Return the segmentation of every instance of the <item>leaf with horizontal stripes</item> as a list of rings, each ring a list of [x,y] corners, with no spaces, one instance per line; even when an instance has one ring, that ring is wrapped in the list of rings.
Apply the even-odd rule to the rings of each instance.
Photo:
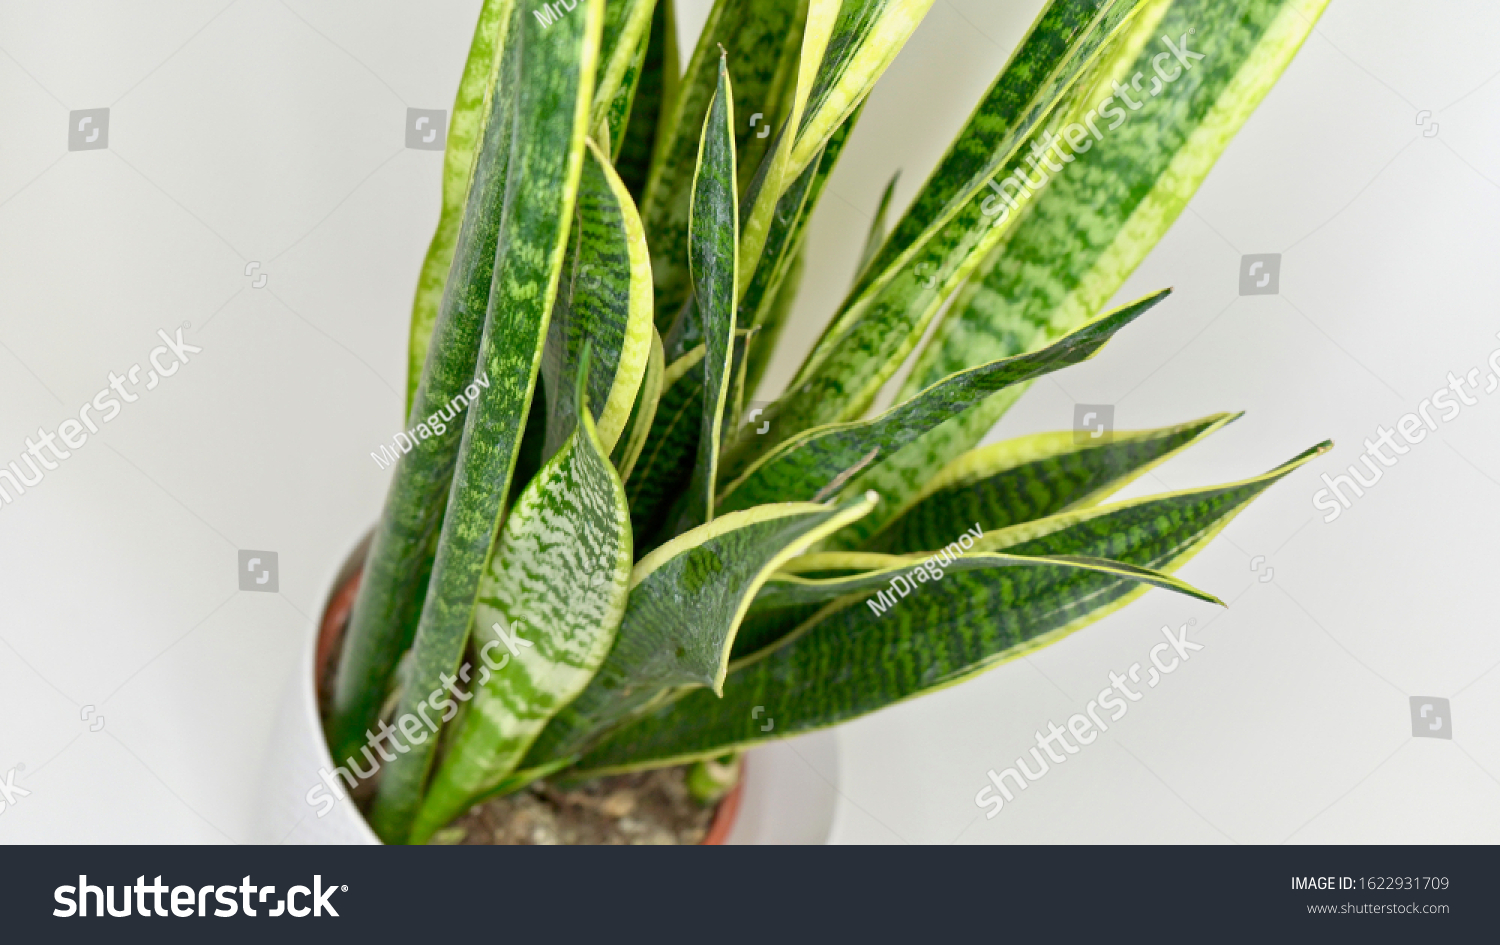
[[[577,410],[573,399],[579,359],[586,344],[592,348],[591,371],[587,389],[600,440],[607,452],[615,446],[632,409],[650,351],[652,336],[649,255],[634,204],[600,147],[591,140],[586,143],[586,153],[541,369],[548,410],[547,435],[542,458],[551,457],[573,433]]]
[[[856,526],[837,537],[840,545],[898,554],[945,546],[956,530],[976,522],[987,532],[1092,504],[1234,420],[1240,414],[1217,414],[1192,422],[1150,430],[1116,432],[1099,441],[1083,440],[1073,431],[1036,434],[972,450],[950,463],[876,534],[866,539]]]
[[[908,211],[887,245],[910,238],[906,231],[914,213],[930,210],[930,203],[944,196],[939,213],[905,249],[887,261],[883,249],[866,277],[841,307],[773,410],[775,437],[746,445],[757,452],[775,447],[776,440],[818,425],[854,419],[864,414],[882,388],[912,352],[944,304],[976,268],[1012,221],[991,215],[991,196],[984,186],[989,178],[1038,159],[1023,146],[1044,131],[1045,119],[1087,94],[1087,77],[1121,57],[1134,55],[1117,35],[1120,19],[1128,21],[1135,4],[1115,3],[1088,21],[1087,29],[1073,44],[1073,51],[1054,67],[1027,97],[1019,121],[1002,112],[1015,96],[991,94],[971,118],[958,144],[979,168],[960,181],[953,178],[970,169],[966,165],[941,168],[922,190],[929,198]],[[996,86],[1007,86],[1004,72]]]
[[[968,569],[972,564],[958,541],[954,541],[932,553],[898,556],[859,554],[869,569],[834,577],[810,577],[782,572],[772,576],[757,594],[731,656],[731,670],[753,656],[763,656],[768,648],[791,639],[791,634],[826,603],[855,594],[866,600],[870,594],[877,594],[870,606],[882,614],[921,583],[942,579],[951,569]],[[1068,564],[1131,578],[1144,583],[1222,606],[1221,600],[1171,576],[1150,569],[1090,556],[1065,555],[1034,557],[985,554],[983,566],[1007,566],[999,559],[1008,559],[1012,565]],[[824,559],[823,564],[834,564],[826,559],[851,556],[817,554],[803,556],[804,567],[813,565],[807,559]]]
[[[385,506],[374,535],[340,657],[328,711],[327,734],[332,756],[342,759],[360,750],[385,698],[393,672],[416,632],[470,404],[469,390],[479,382],[490,384],[488,374],[477,378],[475,368],[491,296],[496,249],[499,238],[513,138],[516,99],[521,83],[519,47],[507,43],[503,57],[493,51],[512,24],[491,21],[501,11],[513,18],[513,7],[485,4],[459,94],[460,110],[445,162],[445,202],[453,193],[454,174],[465,176],[464,209],[457,222],[445,203],[444,217],[424,268],[414,316],[413,345],[433,342],[408,412],[408,429],[426,421],[434,435],[419,440],[395,464]],[[452,257],[451,274],[444,262],[440,305],[433,325],[417,330],[431,299],[426,295],[435,253]],[[477,133],[480,139],[470,173],[464,155],[466,138]],[[488,114],[481,123],[470,113],[480,97]],[[471,84],[481,61],[484,91],[476,91]],[[499,60],[491,72],[488,58]],[[443,229],[456,224],[456,235]]]
[[[636,87],[625,130],[612,132],[615,167],[637,205],[642,201],[663,108],[669,108],[678,84],[679,71],[674,5],[673,0],[657,0],[646,42],[645,55],[636,80]]]
[[[785,40],[797,21],[799,0],[717,0],[710,12],[669,109],[663,116],[659,139],[640,209],[651,249],[658,330],[666,336],[692,286],[687,266],[689,209],[700,134],[718,83],[720,47],[726,49],[729,72],[737,95],[743,102],[762,103],[778,80]],[[742,121],[735,131],[737,149],[743,150],[746,137],[755,133]],[[672,359],[672,347],[668,343],[668,358]]]
[[[458,669],[467,640],[481,580],[497,531],[538,375],[549,317],[560,277],[568,229],[583,163],[584,143],[602,12],[602,0],[580,0],[580,10],[544,28],[518,7],[507,38],[506,54],[519,49],[523,66],[517,96],[509,175],[527,183],[506,197],[494,270],[494,283],[479,351],[479,368],[491,382],[470,405],[427,593],[414,641],[396,717],[413,714],[420,699]],[[405,839],[417,810],[437,740],[431,739],[386,762],[370,818],[377,833],[389,841]]]
[[[704,377],[700,431],[697,446],[697,458],[688,490],[674,530],[680,532],[713,519],[720,441],[732,376],[738,270],[737,258],[738,226],[735,168],[733,95],[726,60],[721,55],[719,83],[703,126],[690,213],[689,263],[705,352],[702,368]]]
[[[1077,103],[1075,113],[1049,127],[1049,132],[1086,144],[1071,127],[1086,128],[1091,117],[1100,134],[1037,193],[1033,194],[956,298],[921,354],[898,398],[964,365],[1014,354],[1049,342],[1099,312],[1170,227],[1229,142],[1291,60],[1326,5],[1324,0],[1176,0],[1151,7],[1150,29],[1137,31],[1132,59],[1096,79],[1096,88]],[[944,465],[980,442],[1024,389],[1005,392],[924,436],[879,469],[856,478],[850,489],[875,489],[899,505]],[[1115,92],[1109,81],[1117,80],[1140,109],[1104,100]],[[1166,40],[1183,51],[1188,68],[1173,56]],[[1177,79],[1158,86],[1158,68]]]
[[[736,631],[761,583],[784,562],[827,534],[866,513],[875,500],[869,497],[839,507],[812,503],[782,503],[725,515],[667,542],[639,561],[630,577],[630,600],[609,656],[587,688],[550,723],[529,754],[525,766],[539,766],[578,754],[603,733],[670,691],[682,687],[703,687],[710,693],[721,692]]]
[[[637,84],[644,66],[656,0],[606,0],[605,10],[591,112],[593,123],[592,137],[611,158],[617,153],[627,127]]]
[[[449,115],[445,146],[439,224],[423,262],[414,303],[409,336],[408,370],[405,407],[409,415],[413,407],[454,258],[458,251],[461,227],[468,206],[473,206],[471,178],[474,174],[475,157],[486,134],[487,121],[494,110],[491,99],[496,86],[497,51],[502,47],[505,28],[516,0],[484,0],[477,22],[454,103]],[[511,94],[501,85],[502,95]],[[498,216],[498,205],[491,212]],[[488,189],[482,181],[479,189]],[[498,183],[503,186],[503,173]]]
[[[521,494],[505,522],[480,588],[473,629],[482,664],[471,687],[468,706],[429,787],[410,840],[418,844],[506,778],[551,718],[586,686],[607,655],[626,606],[632,559],[629,519],[623,487],[609,460],[587,409],[580,409],[573,434]],[[574,404],[584,405],[588,399],[581,383]]]
[[[853,474],[897,450],[927,430],[975,404],[998,389],[1092,358],[1115,333],[1164,298],[1170,290],[1163,290],[1102,317],[1044,349],[959,372],[936,383],[918,395],[871,420],[827,425],[802,432],[744,470],[724,490],[719,506],[726,510],[742,509],[779,498],[792,501],[832,495]]]
[[[576,763],[579,777],[680,763],[830,726],[962,681],[1049,644],[1124,606],[1148,588],[1130,569],[1170,573],[1196,553],[1260,492],[1331,445],[1323,443],[1264,475],[1246,481],[1054,517],[1014,528],[1008,543],[997,540],[1006,532],[985,536],[939,578],[917,583],[904,594],[869,595],[864,590],[833,601],[787,636],[732,666],[720,699],[701,691],[691,691],[620,727]],[[1117,572],[1074,560],[1048,560],[1050,554],[1109,557]],[[775,718],[774,728],[765,732],[763,718]]]

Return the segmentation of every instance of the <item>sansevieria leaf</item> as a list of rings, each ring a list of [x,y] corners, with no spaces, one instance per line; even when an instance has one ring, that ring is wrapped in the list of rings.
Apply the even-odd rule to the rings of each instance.
[[[1023,146],[1043,129],[1044,119],[1086,94],[1088,76],[1119,57],[1133,57],[1129,34],[1115,29],[1120,19],[1128,19],[1132,4],[1114,3],[1093,19],[1073,50],[1038,85],[1017,116],[1006,111],[1012,97],[992,92],[970,120],[955,147],[963,147],[968,161],[940,169],[918,195],[928,198],[909,210],[887,245],[899,245],[908,238],[914,212],[929,212],[940,200],[936,218],[926,223],[920,235],[891,259],[883,249],[854,294],[845,302],[771,414],[779,438],[813,426],[853,419],[863,414],[916,345],[945,302],[977,268],[1013,220],[985,213],[991,194],[983,186],[989,177],[1038,158]],[[749,445],[760,450],[776,444],[765,441]],[[1035,65],[1028,56],[1011,67]],[[1007,87],[1006,69],[996,87]]]
[[[657,0],[613,0],[606,3],[591,113],[594,117],[593,137],[604,153],[613,158],[624,138],[637,84],[644,66],[652,17]]]
[[[684,72],[669,110],[663,115],[660,140],[640,208],[652,254],[651,263],[655,283],[656,325],[665,337],[691,289],[687,261],[687,236],[692,187],[703,123],[719,83],[718,72],[722,45],[737,95],[744,101],[761,102],[776,82],[786,35],[798,19],[798,0],[717,0],[708,16],[694,52]],[[734,129],[741,134],[754,133],[747,127]]]
[[[627,125],[623,131],[612,130],[615,167],[638,206],[643,197],[662,111],[670,106],[675,95],[680,74],[673,0],[657,0],[645,47],[645,55],[636,80],[636,88],[629,112]]]
[[[396,715],[415,715],[416,706],[459,667],[476,606],[479,584],[496,535],[534,391],[583,161],[585,132],[602,14],[602,0],[581,0],[580,9],[544,28],[518,6],[506,43],[519,45],[522,66],[509,173],[527,184],[507,196],[478,366],[491,383],[470,406],[431,577]],[[416,812],[437,740],[430,739],[386,763],[371,814],[372,827],[387,841],[406,837]]]
[[[873,588],[834,600],[784,638],[732,667],[721,700],[706,691],[692,691],[619,729],[577,762],[579,773],[590,775],[694,760],[833,725],[966,679],[1072,632],[1103,616],[1121,597],[1160,581],[1141,584],[1144,574],[1136,569],[1102,567],[1089,562],[973,554],[959,558],[937,579],[915,584],[904,597],[886,589],[883,601]]]
[[[502,95],[510,95],[511,78],[501,79],[497,87],[497,59],[515,0],[484,0],[448,123],[445,148],[439,223],[423,263],[410,328],[406,409],[410,412],[421,380],[450,269],[458,245],[460,228],[469,199],[474,162],[492,110],[490,101],[496,87]],[[498,217],[498,205],[491,211]]]
[[[588,141],[566,255],[554,305],[541,372],[547,396],[548,418],[544,457],[550,457],[572,433],[576,411],[573,399],[578,360],[586,344],[592,351],[588,393],[600,440],[607,451],[612,450],[628,419],[650,354],[652,326],[649,256],[634,205],[611,165],[596,143]]]
[[[553,715],[584,688],[605,657],[625,609],[632,559],[628,512],[623,487],[607,457],[587,409],[579,409],[576,430],[521,494],[506,520],[481,585],[474,632],[482,660],[467,709],[429,789],[410,840],[419,843],[509,774]],[[587,397],[581,389],[575,402],[581,407]]]
[[[956,522],[977,522],[986,533],[1090,504],[1118,489],[1235,419],[1240,415],[1218,414],[1192,422],[1151,430],[1115,432],[1098,443],[1071,431],[1031,435],[972,450],[950,463],[877,534],[860,544],[857,525],[839,536],[841,542],[874,551],[909,553],[944,546]]]
[[[704,123],[690,211],[689,264],[700,324],[687,326],[679,322],[673,332],[701,330],[704,345],[702,410],[696,463],[675,530],[682,531],[712,519],[722,427],[731,384],[737,276],[738,211],[735,179],[734,120],[733,98],[726,61],[721,56],[719,84]],[[699,340],[691,335],[684,339],[667,342],[673,349],[682,343],[696,344]]]
[[[637,563],[631,575],[629,603],[609,656],[589,686],[550,723],[526,760],[528,768],[579,753],[603,732],[678,687],[699,686],[714,694],[721,690],[736,631],[760,584],[784,562],[820,538],[866,513],[874,502],[873,496],[840,507],[810,503],[775,504],[720,517],[659,547]]]
[[[1066,333],[1103,307],[1177,218],[1228,143],[1286,67],[1326,5],[1326,0],[1176,0],[1151,4],[1148,30],[1135,37],[1136,56],[1096,79],[1096,88],[1047,131],[1066,141],[1072,124],[1085,127],[1091,111],[1100,136],[1085,150],[1068,150],[1071,161],[1051,160],[1064,169],[1030,196],[959,295],[921,354],[898,399],[963,366],[1024,351]],[[978,444],[1025,388],[1004,392],[923,437],[880,468],[856,478],[850,489],[875,489],[899,505],[948,462]],[[1124,97],[1115,97],[1115,81],[1124,89]]]
[[[410,406],[408,427],[417,433],[412,448],[395,463],[384,510],[372,542],[349,627],[345,633],[327,724],[328,741],[335,759],[358,753],[386,695],[389,680],[403,651],[409,647],[417,626],[472,394],[493,382],[486,373],[476,378],[476,363],[493,285],[493,272],[511,157],[517,92],[520,84],[520,48],[507,44],[503,59],[493,47],[512,25],[490,20],[500,10],[513,19],[514,7],[486,4],[459,94],[464,113],[446,159],[445,170],[465,176],[461,220],[445,208],[443,216],[458,228],[451,238],[441,223],[428,257],[414,315],[413,346],[434,340]],[[430,302],[427,269],[444,253],[452,259],[451,274],[443,261],[446,282],[437,284],[441,300],[434,322],[418,330]],[[483,98],[488,114],[482,123],[470,114],[480,93],[470,84],[481,61],[484,88],[494,82],[494,91]],[[483,133],[472,169],[464,155],[466,138],[478,126]],[[455,177],[445,177],[445,201],[452,195]]]
[[[862,591],[832,602],[789,634],[732,666],[720,700],[695,691],[621,727],[578,762],[578,771],[590,775],[692,760],[831,725],[963,680],[1050,643],[1118,609],[1149,587],[1130,567],[1170,573],[1196,553],[1260,492],[1331,445],[1325,442],[1264,475],[1241,482],[1062,515],[984,536],[938,578],[895,587],[883,598]],[[1118,571],[1098,566],[1095,559],[1107,556]],[[1022,567],[1010,555],[1034,557]],[[760,717],[774,718],[774,726],[766,731]]]
[[[1019,556],[988,554],[967,557],[956,540],[930,554],[901,556],[869,555],[805,555],[802,559],[822,559],[824,565],[851,563],[857,556],[868,569],[837,577],[812,578],[786,573],[775,574],[759,591],[731,653],[731,670],[767,653],[769,648],[787,641],[825,603],[853,595],[864,601],[872,594],[876,610],[883,613],[920,584],[939,579],[951,569],[965,570],[976,566],[991,567],[1066,564],[1112,574],[1209,602],[1223,605],[1219,599],[1161,572],[1107,559],[1081,555]],[[982,559],[982,566],[972,563]],[[975,529],[967,532],[971,539]]]
[[[635,464],[647,441],[660,397],[665,366],[661,339],[652,326],[651,341],[646,368],[624,431],[617,441],[611,457],[622,480],[628,480]]]
[[[725,488],[719,504],[726,510],[748,508],[777,496],[797,500],[832,495],[854,473],[907,444],[917,436],[1002,388],[1090,358],[1118,331],[1167,295],[1167,289],[1101,317],[1049,347],[954,374],[874,419],[816,427],[784,442],[781,447],[751,465]]]

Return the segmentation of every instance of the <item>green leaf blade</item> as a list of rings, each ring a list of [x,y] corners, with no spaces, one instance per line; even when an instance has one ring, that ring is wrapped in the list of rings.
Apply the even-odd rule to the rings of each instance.
[[[622,484],[609,461],[587,410],[582,410],[573,436],[525,489],[505,522],[480,588],[474,631],[483,666],[470,694],[471,702],[435,776],[413,828],[412,841],[419,843],[506,779],[549,720],[587,685],[608,652],[625,609],[632,557],[629,517]]]

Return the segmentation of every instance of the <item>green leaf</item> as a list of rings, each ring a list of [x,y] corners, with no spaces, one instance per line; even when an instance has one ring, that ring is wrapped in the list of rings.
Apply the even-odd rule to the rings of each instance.
[[[752,394],[757,391],[776,351],[779,340],[796,300],[805,268],[805,244],[800,243],[795,247],[769,303],[762,308],[760,314],[761,321],[750,346],[746,367],[745,392]],[[728,439],[731,444],[742,429],[738,426]]]
[[[506,520],[481,585],[474,625],[483,665],[467,696],[471,701],[433,779],[412,832],[411,842],[420,843],[505,779],[555,713],[581,692],[607,655],[626,606],[632,557],[629,515],[621,482],[610,464],[587,409],[579,409],[574,433],[524,490]],[[587,403],[581,383],[574,403]]]
[[[999,551],[1027,555],[1083,555],[1107,558],[1143,567],[1165,569],[1163,562],[1176,560],[1187,547],[1197,548],[1216,535],[1242,509],[1269,486],[1332,447],[1331,442],[1321,443],[1262,475],[1226,485],[1187,490],[1059,514],[988,533],[976,543],[976,551]]]
[[[869,230],[856,268],[855,283],[859,282],[885,240],[886,232],[886,218],[900,174],[899,169],[891,178],[882,194],[876,213]]]
[[[449,273],[459,242],[466,204],[473,206],[470,194],[475,155],[487,133],[485,124],[494,109],[491,100],[498,55],[515,0],[484,0],[448,124],[443,170],[441,207],[438,227],[422,264],[410,327],[406,409],[410,415],[428,356],[428,348],[438,318]],[[503,187],[503,173],[498,184]]]
[[[566,255],[551,318],[541,373],[547,395],[548,419],[544,458],[553,455],[574,431],[576,410],[573,398],[578,360],[586,343],[593,351],[588,393],[600,440],[607,452],[613,449],[630,414],[652,345],[652,313],[649,256],[638,216],[627,192],[597,144],[588,141]]]
[[[934,0],[842,0],[821,51],[817,71],[801,112],[786,174],[793,178],[813,161],[834,132],[858,107],[924,17]]]
[[[407,426],[416,442],[395,464],[385,506],[371,546],[337,670],[327,722],[328,741],[335,758],[359,752],[385,698],[392,673],[416,631],[472,394],[490,385],[491,377],[475,370],[491,292],[511,153],[517,92],[520,86],[520,55],[508,45],[491,73],[486,62],[483,101],[487,114],[472,175],[464,168],[467,191],[454,245],[444,250],[448,237],[441,225],[431,252],[448,252],[453,258],[435,324],[429,326],[434,342],[410,409]],[[467,138],[477,122],[468,112],[479,94],[468,84],[475,64],[491,54],[485,50],[511,27],[488,19],[498,8],[486,4],[460,92],[460,103],[466,111],[449,141],[448,169],[456,173]],[[419,288],[417,321],[430,298]],[[445,177],[445,201],[452,192]],[[506,16],[516,15],[508,4]]]
[[[738,271],[737,258],[738,226],[735,168],[733,96],[726,62],[721,56],[719,85],[704,123],[690,211],[689,262],[705,346],[701,423],[697,446],[697,459],[676,530],[682,531],[712,520],[722,426],[731,383]],[[687,342],[697,344],[697,338],[688,337]]]
[[[798,0],[717,0],[705,23],[697,45],[669,109],[663,115],[659,139],[640,209],[652,252],[651,262],[655,287],[656,325],[665,337],[692,287],[687,266],[689,207],[701,129],[718,84],[720,46],[725,47],[733,84],[742,102],[762,103],[777,80],[784,44],[798,17]],[[745,136],[754,133],[747,127],[735,128],[738,147]]]
[[[663,109],[669,109],[678,84],[679,68],[673,0],[657,0],[648,36],[645,56],[636,79],[636,89],[624,133],[614,131],[612,140],[615,146],[615,167],[637,205],[642,199]]]
[[[1028,200],[960,293],[922,353],[899,397],[964,365],[1013,354],[1050,341],[1090,317],[1108,301],[1176,219],[1233,136],[1286,67],[1326,5],[1325,0],[1176,0],[1160,17],[1135,30],[1133,61],[1121,62],[1117,74],[1098,76],[1093,91],[1079,99],[1072,115],[1058,118],[1048,131],[1064,132],[1066,122],[1087,122],[1087,110],[1110,107],[1109,121],[1095,120],[1101,136]],[[999,394],[967,415],[945,423],[884,465],[852,483],[850,488],[875,489],[898,503],[918,489],[938,469],[979,442],[1023,391]],[[1203,55],[1156,96],[1148,95],[1156,79],[1153,62],[1165,53],[1164,72],[1180,67],[1162,37]],[[1108,80],[1117,78],[1140,109],[1102,102],[1114,92]],[[1129,91],[1139,72],[1141,91]],[[1114,109],[1127,116],[1122,123],[1112,116]]]
[[[663,349],[660,337],[652,326],[651,331],[651,346],[644,376],[639,387],[625,431],[617,442],[611,456],[622,480],[628,480],[650,432],[661,393],[664,369]]]
[[[871,420],[832,424],[802,432],[748,466],[726,487],[718,505],[725,510],[743,509],[777,498],[793,501],[834,494],[858,470],[897,450],[926,431],[999,389],[1090,358],[1120,329],[1165,297],[1171,290],[1163,290],[1098,319],[1056,343],[1037,352],[1001,360],[949,376],[909,400]],[[733,474],[726,459],[726,476]]]
[[[838,536],[841,545],[897,554],[910,553],[944,546],[958,530],[977,522],[987,532],[1096,503],[1196,442],[1238,418],[1239,414],[1216,414],[1197,421],[1150,430],[1117,432],[1098,442],[1079,441],[1075,431],[1037,434],[973,450],[950,463],[873,537],[861,542],[857,526]]]
[[[1332,447],[1324,442],[1265,474],[1241,482],[1062,514],[984,536],[940,578],[882,598],[861,591],[834,600],[796,629],[732,665],[721,700],[693,691],[618,729],[577,763],[579,777],[680,763],[835,724],[970,678],[1055,641],[1122,607],[1148,588],[1130,568],[1170,573],[1193,556],[1269,485]],[[880,561],[868,555],[841,555],[826,564]],[[1101,567],[1096,559],[1108,557],[1115,571]],[[771,730],[765,731],[764,718],[775,719]]]
[[[1044,120],[1086,94],[1088,73],[1106,69],[1118,56],[1134,55],[1118,41],[1106,41],[1120,19],[1128,19],[1136,4],[1117,3],[1102,11],[1029,97],[1018,119],[1003,110],[1020,96],[999,95],[993,88],[954,145],[969,159],[958,166],[946,161],[923,189],[888,244],[906,241],[914,214],[931,212],[933,202],[943,199],[938,217],[924,222],[922,233],[891,260],[879,253],[867,277],[843,304],[776,407],[775,440],[824,423],[852,420],[862,415],[917,345],[947,299],[962,285],[1013,221],[986,212],[994,202],[984,184],[990,176],[1035,159],[1023,146],[1043,129]],[[1031,84],[1030,70],[1041,64],[1029,54],[1003,72],[996,87],[1007,87],[1006,73],[1021,70],[1020,86]],[[959,179],[971,163],[980,163],[979,170]]]
[[[807,503],[776,504],[722,516],[663,545],[638,562],[630,578],[630,599],[610,654],[588,687],[550,723],[524,763],[527,768],[574,756],[612,727],[677,687],[698,686],[721,692],[735,633],[761,583],[784,562],[827,534],[868,512],[872,497],[839,507]]]
[[[505,53],[518,52],[524,66],[518,94],[509,174],[526,185],[507,195],[479,363],[492,382],[470,406],[436,556],[396,717],[412,714],[423,697],[458,669],[475,609],[479,586],[496,534],[538,374],[550,312],[556,294],[569,223],[583,163],[584,141],[602,14],[602,0],[587,0],[579,11],[544,28],[518,6]],[[370,817],[377,834],[389,841],[407,837],[436,746],[435,738],[387,761]]]
[[[656,0],[612,0],[606,3],[591,115],[595,116],[594,139],[611,158],[617,153],[623,140],[638,81],[644,67],[651,24]]]
[[[668,508],[678,497],[691,475],[697,451],[697,439],[701,432],[704,347],[700,345],[676,361],[667,365],[663,373],[659,398],[641,453],[626,482],[637,551],[642,550]]]
[[[898,579],[889,572],[870,578],[868,587],[856,579],[854,593],[835,599],[787,635],[732,665],[721,698],[695,690],[620,728],[577,762],[579,777],[679,763],[833,725],[961,681],[1048,644],[1096,620],[1150,586],[1162,586],[1213,602],[1217,600],[1161,574],[1110,562],[1083,559],[967,554],[943,567],[941,579],[912,567],[907,573],[927,575],[920,583],[904,581],[872,595],[874,585]]]
[[[839,565],[856,564],[860,569],[830,577],[811,578],[784,571],[772,576],[757,594],[735,643],[730,665],[732,670],[755,654],[763,655],[767,648],[790,639],[790,635],[826,603],[855,593],[863,597],[883,590],[898,577],[910,578],[910,584],[925,583],[932,574],[945,574],[955,562],[964,560],[962,546],[956,540],[930,555],[815,554],[805,555],[793,564],[800,567],[828,567],[843,572]],[[1086,556],[1061,555],[1048,557],[1018,557],[1014,563],[1026,564],[1051,562],[1076,565],[1128,577],[1210,603],[1223,604],[1220,600],[1177,579],[1155,571],[1105,559]],[[971,537],[980,530],[976,525],[964,531]],[[994,555],[985,555],[986,560],[994,562]],[[897,591],[887,595],[894,600]]]

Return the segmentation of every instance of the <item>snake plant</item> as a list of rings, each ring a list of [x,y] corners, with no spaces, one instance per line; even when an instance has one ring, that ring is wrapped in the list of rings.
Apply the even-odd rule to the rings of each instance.
[[[478,800],[515,790],[542,776],[585,777],[709,759],[844,721],[968,678],[1071,633],[1154,587],[1216,601],[1170,575],[1264,489],[1328,447],[1324,443],[1245,481],[1104,505],[1110,493],[1236,418],[1226,414],[1079,443],[1070,431],[977,446],[1032,379],[1091,357],[1168,292],[1100,312],[1167,228],[1310,31],[1327,0],[1051,0],[902,215],[886,230],[889,187],[846,296],[784,394],[747,424],[743,416],[793,306],[810,217],[870,92],[933,0],[717,0],[687,66],[679,69],[672,0],[485,0],[455,104],[444,163],[441,219],[423,267],[411,324],[408,417],[418,436],[396,465],[343,643],[324,723],[334,759],[381,768],[367,816],[386,842],[422,842]],[[912,367],[888,410],[874,402],[904,363]]]

